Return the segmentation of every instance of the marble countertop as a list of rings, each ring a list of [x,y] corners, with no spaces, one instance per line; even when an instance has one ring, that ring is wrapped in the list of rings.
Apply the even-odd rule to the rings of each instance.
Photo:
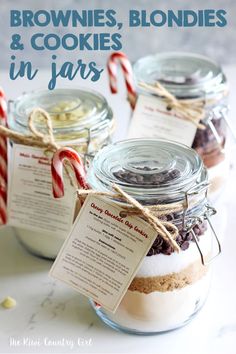
[[[169,333],[156,336],[141,337],[119,333],[107,327],[98,319],[85,298],[63,284],[49,277],[48,272],[52,263],[35,257],[26,252],[18,242],[12,229],[6,227],[0,228],[0,300],[9,295],[17,300],[17,305],[14,309],[8,310],[0,309],[0,353],[9,353],[127,353],[196,354],[194,353],[211,354],[236,354],[236,284],[235,279],[236,259],[235,255],[236,245],[235,231],[236,227],[235,214],[235,190],[236,168],[231,171],[230,180],[218,206],[219,213],[216,219],[217,231],[224,235],[223,254],[214,261],[212,286],[207,303],[197,317],[186,327]],[[124,102],[124,93],[121,89],[121,94],[111,97],[107,91],[106,76],[102,81],[89,86],[102,92],[109,98],[117,119],[117,130],[116,139],[123,137],[128,123],[129,109],[128,104]],[[8,80],[7,73],[2,72],[0,76],[8,97],[15,98],[22,90],[27,91],[34,88],[45,87],[46,79],[49,73],[43,72],[36,81],[28,83],[22,80],[13,83]],[[232,86],[231,91],[236,91],[236,68],[226,68]],[[236,112],[236,104],[231,94],[232,113],[231,119]],[[72,83],[62,85],[71,87]]]

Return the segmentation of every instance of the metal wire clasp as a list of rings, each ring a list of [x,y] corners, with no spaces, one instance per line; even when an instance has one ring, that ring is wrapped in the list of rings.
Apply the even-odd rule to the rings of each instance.
[[[216,241],[218,249],[217,253],[208,260],[205,260],[204,256],[199,243],[198,238],[195,233],[193,228],[192,227],[190,231],[194,239],[199,252],[201,257],[201,261],[204,266],[206,266],[210,264],[221,252],[221,245],[219,239],[211,222],[210,219],[211,216],[216,214],[216,209],[207,204],[206,207],[207,209],[203,215],[203,220],[201,220],[202,223],[204,219],[205,221],[206,219],[211,229],[213,235]]]
[[[92,142],[92,136],[93,132],[99,129],[103,131],[107,129],[106,124],[104,123],[102,124],[99,122],[91,128],[86,128],[87,132],[87,139],[86,143],[87,143],[86,151],[84,154],[84,165],[88,168],[96,153],[97,152],[91,152],[90,145]],[[102,148],[108,144],[111,143],[111,138],[109,134],[109,131],[107,131],[107,136],[105,140],[104,141],[103,145],[98,148]]]
[[[210,113],[208,118],[206,122],[210,128],[214,136],[219,147],[221,152],[224,153],[224,147],[222,145],[222,138],[219,134],[215,126],[212,121],[212,119],[217,115],[213,112],[211,113]]]
[[[234,140],[235,143],[236,141],[236,133],[232,126],[232,125],[228,118],[229,107],[230,106],[226,105],[220,110],[220,112],[226,123],[232,136]]]
[[[207,199],[208,193],[209,182],[202,182],[191,188],[189,190],[185,192],[185,206],[183,214],[183,228],[186,229],[186,219],[187,213],[190,207],[192,207],[197,204],[198,198],[198,196],[202,193],[204,193],[204,197],[202,197],[200,198]]]
[[[89,128],[85,128],[86,132],[87,130],[86,146],[86,150],[84,154],[83,155],[84,165],[86,168],[89,167],[91,159],[94,157],[88,152],[90,151],[91,135],[91,129]]]
[[[212,121],[212,119],[217,118],[217,113],[221,117],[223,118],[227,125],[232,137],[233,137],[235,143],[236,141],[236,133],[232,126],[232,125],[228,118],[228,113],[229,109],[228,105],[224,105],[224,106],[217,111],[217,112],[213,110],[207,119],[206,122],[210,128],[219,146],[222,153],[224,153],[224,147],[222,146],[222,142],[223,142],[222,138],[219,134]]]
[[[206,209],[202,215],[196,216],[192,215],[187,217],[187,212],[190,206],[190,198],[197,195],[202,192],[206,193],[205,194],[205,198],[207,198],[207,192],[209,183],[204,182],[191,189],[185,193],[186,203],[186,208],[184,212],[183,223],[184,221],[184,228],[187,232],[191,232],[197,247],[200,254],[202,264],[205,266],[209,265],[221,252],[221,245],[219,239],[211,222],[210,217],[216,214],[216,209],[208,204],[204,204]],[[194,231],[194,226],[201,224],[206,220],[210,227],[215,240],[217,244],[218,250],[216,254],[210,258],[211,259],[206,260],[202,251],[199,243],[198,238]]]
[[[7,111],[10,112],[11,112],[12,106],[14,104],[14,100],[10,100],[10,98],[7,103]]]

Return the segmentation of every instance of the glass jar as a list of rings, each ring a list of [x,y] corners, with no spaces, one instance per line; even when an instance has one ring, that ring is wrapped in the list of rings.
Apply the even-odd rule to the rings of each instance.
[[[42,90],[24,94],[9,104],[9,127],[13,130],[25,134],[29,134],[28,125],[28,118],[30,113],[34,108],[39,107],[47,111],[50,115],[52,121],[54,137],[57,143],[63,146],[71,146],[86,158],[90,160],[98,150],[109,142],[114,128],[114,121],[112,111],[104,97],[98,93],[90,90],[74,89],[55,89],[54,91]],[[15,228],[16,234],[21,243],[30,251],[34,254],[43,257],[53,259],[55,258],[67,235],[66,234],[62,237],[49,232],[36,232],[29,229]],[[38,130],[46,133],[45,123],[39,115],[35,125]]]
[[[173,203],[180,203],[183,207],[178,211],[168,212],[158,216],[160,219],[170,221],[176,225],[179,231],[176,240],[181,249],[179,253],[175,252],[171,246],[158,235],[115,313],[111,313],[101,308],[93,307],[100,318],[111,327],[130,333],[143,334],[152,334],[171,330],[184,325],[201,309],[207,297],[210,281],[210,263],[213,251],[212,243],[213,239],[212,226],[209,217],[216,211],[208,205],[207,198],[208,179],[206,170],[199,155],[192,149],[180,144],[164,140],[140,139],[132,139],[113,144],[104,148],[96,155],[88,172],[88,182],[91,188],[101,191],[111,191],[113,182],[117,184],[126,192],[145,206],[166,204],[172,211]],[[220,253],[220,246],[216,237]]]
[[[24,134],[29,134],[28,125],[28,118],[30,113],[34,108],[39,107],[47,111],[50,115],[52,122],[54,135],[57,142],[62,145],[71,146],[80,153],[85,155],[87,154],[94,155],[98,150],[109,142],[114,128],[114,121],[112,111],[104,97],[97,92],[91,90],[73,89],[56,89],[52,91],[46,90],[42,90],[26,93],[19,97],[9,105],[9,125],[11,129]],[[46,132],[45,122],[39,118],[35,128]]]
[[[205,165],[208,169],[209,177],[211,184],[210,191],[212,195],[224,185],[229,169],[229,159],[226,153],[227,117],[227,99],[228,91],[226,78],[220,66],[206,57],[194,54],[180,53],[171,52],[140,58],[134,65],[134,75],[137,85],[138,93],[145,94],[150,94],[144,89],[138,86],[139,82],[153,84],[158,81],[170,92],[176,97],[180,99],[202,99],[205,103],[204,107],[205,111],[205,116],[201,122],[206,126],[204,130],[198,129],[192,146],[201,156]]]

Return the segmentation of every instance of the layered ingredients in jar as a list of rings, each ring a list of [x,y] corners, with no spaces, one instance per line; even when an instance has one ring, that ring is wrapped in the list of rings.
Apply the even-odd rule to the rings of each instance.
[[[96,310],[98,314],[106,323],[115,328],[134,333],[154,333],[166,331],[179,327],[188,322],[201,307],[205,301],[209,286],[209,268],[203,265],[195,240],[196,238],[206,260],[211,256],[212,242],[211,233],[203,216],[206,210],[206,200],[207,176],[206,171],[201,160],[193,150],[179,144],[161,140],[149,140],[135,139],[118,143],[104,149],[96,156],[88,175],[90,185],[94,188],[101,190],[110,190],[112,183],[116,183],[124,190],[153,212],[160,220],[171,222],[178,228],[178,235],[176,241],[180,248],[180,253],[176,252],[168,242],[158,235],[115,313],[111,314],[103,309]],[[185,205],[187,193],[194,188],[194,195],[189,194],[189,207],[174,208],[175,204]],[[187,227],[187,221],[192,220],[197,217],[198,222],[193,222],[191,228]],[[163,206],[163,210],[159,209],[155,212],[155,206]]]
[[[229,169],[229,160],[226,153],[227,126],[225,118],[227,114],[227,97],[228,91],[226,78],[221,68],[216,63],[205,57],[199,55],[174,52],[145,57],[137,61],[134,66],[134,74],[139,94],[150,94],[138,85],[141,82],[155,86],[155,82],[159,82],[172,94],[178,99],[196,103],[197,100],[204,109],[204,116],[201,121],[206,129],[197,129],[196,133],[192,146],[201,156],[205,165],[209,170],[209,178],[212,184],[212,190],[217,190],[224,184],[226,175],[225,171]]]

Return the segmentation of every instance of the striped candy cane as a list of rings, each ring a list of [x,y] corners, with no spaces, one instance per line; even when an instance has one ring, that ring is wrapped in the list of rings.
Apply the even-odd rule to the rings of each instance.
[[[124,77],[127,91],[128,99],[133,110],[135,107],[136,99],[137,95],[135,90],[135,86],[134,84],[132,67],[130,62],[125,54],[121,52],[116,52],[112,54],[111,54],[109,58],[107,63],[107,67],[109,78],[110,89],[113,94],[118,92],[117,91],[117,72],[118,64],[120,64]]]
[[[51,169],[52,176],[53,194],[55,198],[61,198],[64,194],[63,168],[63,164],[64,160],[69,161],[72,167],[76,177],[77,182],[80,187],[84,189],[88,189],[89,188],[86,182],[85,175],[85,171],[84,166],[82,160],[76,151],[71,148],[62,148],[57,150],[54,155],[52,160]]]
[[[7,220],[7,139],[4,137],[0,136],[0,225],[2,225],[6,224]],[[0,124],[6,126],[7,124],[7,104],[4,92],[0,87]]]
[[[100,309],[101,307],[101,305],[96,302],[94,302],[94,303],[96,309]]]

